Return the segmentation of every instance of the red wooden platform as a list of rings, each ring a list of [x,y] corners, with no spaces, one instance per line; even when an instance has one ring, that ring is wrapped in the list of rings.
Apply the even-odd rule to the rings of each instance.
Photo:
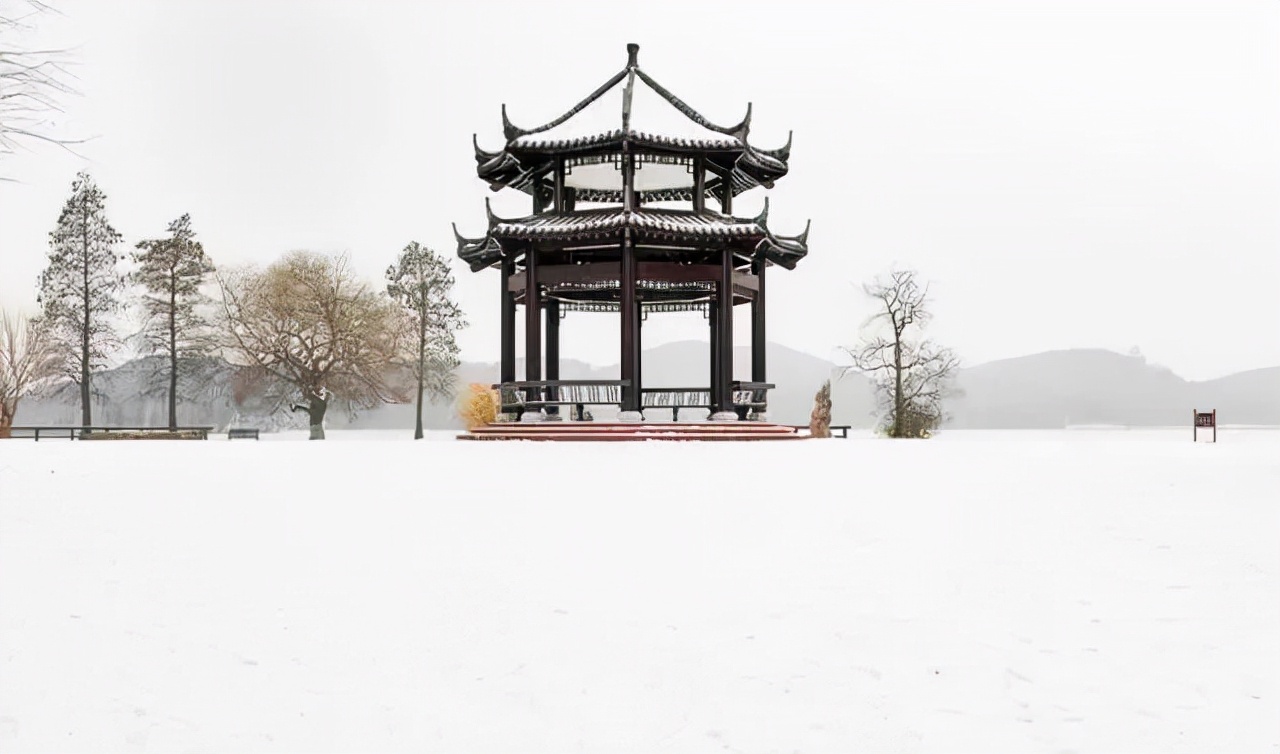
[[[531,423],[495,423],[476,428],[457,437],[461,440],[601,441],[636,441],[647,440],[670,441],[748,441],[805,439],[807,435],[798,434],[792,427],[762,422],[636,423],[576,422],[559,421]]]

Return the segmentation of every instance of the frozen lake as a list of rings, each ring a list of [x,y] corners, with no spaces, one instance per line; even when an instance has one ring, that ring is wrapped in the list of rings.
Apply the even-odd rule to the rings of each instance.
[[[1167,430],[950,431],[924,443],[870,437],[791,443],[460,443],[444,432],[416,444],[408,431],[334,431],[326,443],[288,442],[306,433],[265,436],[263,441],[108,443],[0,442],[0,751],[825,752],[1280,752],[1280,431],[1220,428],[1218,444],[1193,444],[1190,427]]]

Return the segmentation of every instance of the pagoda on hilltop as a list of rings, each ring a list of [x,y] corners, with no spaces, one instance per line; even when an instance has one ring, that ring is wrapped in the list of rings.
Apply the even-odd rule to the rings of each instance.
[[[492,267],[500,271],[501,329],[500,393],[504,410],[529,421],[559,417],[560,406],[570,407],[571,418],[581,420],[588,405],[618,406],[620,421],[642,421],[644,412],[669,410],[677,422],[683,409],[706,408],[715,422],[765,418],[769,388],[766,373],[766,271],[775,266],[792,270],[807,253],[808,226],[797,236],[776,235],[768,226],[768,202],[755,218],[733,215],[734,197],[758,187],[769,188],[787,173],[792,140],[777,149],[761,149],[750,144],[751,105],[740,122],[730,126],[716,125],[666,89],[637,66],[638,45],[629,44],[626,66],[562,115],[533,129],[513,125],[503,105],[504,148],[488,152],[475,143],[477,174],[495,191],[512,188],[531,197],[531,214],[516,218],[496,217],[486,204],[488,231],[476,239],[456,233],[459,257],[475,272]],[[691,386],[648,385],[644,382],[641,361],[642,323],[651,313],[701,311],[709,322],[710,344],[706,384]],[[569,312],[618,313],[620,321],[620,380],[560,380],[559,320]],[[735,381],[732,369],[734,305],[751,306],[751,380]],[[612,128],[582,130],[583,111],[604,102],[608,93],[621,94],[621,106]],[[678,126],[657,134],[633,128],[633,105],[646,99]],[[525,324],[525,375],[516,380],[516,316],[522,305]]]

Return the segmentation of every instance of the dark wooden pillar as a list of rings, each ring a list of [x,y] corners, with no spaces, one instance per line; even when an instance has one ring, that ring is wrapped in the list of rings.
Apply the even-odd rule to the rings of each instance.
[[[643,337],[642,333],[644,317],[642,301],[637,298],[635,319],[636,323],[635,352],[635,372],[634,391],[636,395],[637,406],[642,409],[643,403]]]
[[[732,390],[733,366],[733,251],[726,247],[722,252],[721,261],[721,272],[717,285],[717,332],[719,359],[719,367],[716,378],[720,400],[712,402],[716,405],[715,412],[725,413],[734,411]],[[722,186],[721,209],[723,214],[731,216],[733,199],[731,171],[726,171],[722,177]]]
[[[693,196],[693,211],[698,212],[703,212],[705,208],[705,177],[706,171],[704,158],[698,157],[694,159],[693,168],[694,183]]]
[[[514,293],[509,289],[510,280],[514,272],[514,261],[508,257],[504,257],[501,262],[501,327],[500,383],[512,382],[516,380],[515,333],[516,310]]]
[[[536,251],[532,243],[526,251],[526,286],[524,295],[526,320],[526,359],[525,380],[530,381],[541,381],[542,368],[540,285],[538,279],[538,268]]]
[[[544,306],[546,322],[545,327],[545,380],[554,381],[560,378],[559,368],[560,364],[560,301],[549,296]],[[553,405],[546,408],[546,413],[551,416],[559,415],[559,407]],[[558,399],[558,391],[555,387],[549,390],[551,399]]]
[[[709,337],[710,344],[709,353],[710,357],[709,394],[712,413],[721,402],[720,393],[720,357],[719,353],[720,345],[718,321],[718,296],[712,296],[708,303]]]
[[[720,401],[716,406],[718,412],[734,412],[732,388],[733,368],[733,251],[727,248],[722,251],[721,273],[717,286],[717,315],[720,367],[717,381],[720,393]]]
[[[755,275],[757,286],[751,305],[752,327],[752,357],[751,382],[767,382],[766,373],[766,349],[767,345],[766,328],[766,261],[762,256],[753,261],[752,270]]]
[[[639,411],[639,401],[636,389],[638,383],[637,344],[639,332],[638,307],[636,292],[636,275],[637,267],[630,229],[625,229],[623,238],[620,277],[620,308],[621,331],[620,378],[631,382],[622,391],[623,404],[622,411],[627,412]]]
[[[565,162],[563,158],[557,159],[553,177],[553,211],[560,213],[565,212],[565,188],[564,184],[565,176]]]
[[[630,229],[625,229],[623,235],[620,276],[620,297],[619,304],[621,325],[621,379],[630,381],[628,386],[622,390],[622,412],[636,412],[640,411],[638,361],[639,324],[637,290],[637,266],[634,245]],[[623,202],[624,210],[631,211],[635,208],[633,155],[624,147],[622,158]]]

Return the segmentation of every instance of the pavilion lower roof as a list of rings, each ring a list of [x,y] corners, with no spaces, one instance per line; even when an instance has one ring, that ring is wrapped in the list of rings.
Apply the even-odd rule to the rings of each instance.
[[[458,242],[458,255],[475,271],[495,264],[504,257],[520,254],[532,242],[569,242],[614,239],[621,243],[623,231],[630,229],[634,243],[654,242],[703,248],[731,244],[791,270],[807,253],[808,227],[800,236],[775,236],[767,227],[768,202],[763,212],[755,218],[741,218],[708,211],[699,212],[649,208],[628,211],[622,208],[605,208],[562,214],[546,213],[515,219],[503,219],[489,214],[490,226],[486,235],[480,238],[466,238],[455,232]]]

